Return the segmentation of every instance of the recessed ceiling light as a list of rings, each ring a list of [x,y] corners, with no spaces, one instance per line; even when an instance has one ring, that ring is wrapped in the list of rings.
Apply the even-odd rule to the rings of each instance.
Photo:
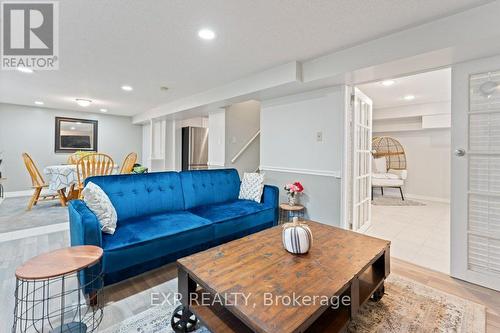
[[[132,91],[133,89],[134,88],[128,85],[123,85],[121,88],[122,90],[127,91]]]
[[[33,69],[26,67],[17,67],[17,69],[19,72],[26,73],[32,73],[34,72]]]
[[[388,87],[388,86],[392,86],[395,82],[394,80],[385,80],[381,82],[382,85]]]
[[[413,95],[408,95],[404,96],[404,98],[406,101],[410,101],[415,99],[415,96]]]
[[[69,129],[73,130],[76,130],[76,127],[73,126]]]
[[[77,99],[75,100],[78,105],[84,107],[88,107],[92,102],[91,100],[83,99]]]
[[[205,28],[198,31],[198,35],[201,39],[208,40],[213,40],[216,36],[215,32],[214,31],[210,29]]]
[[[100,111],[104,113],[108,112],[108,110],[104,108],[101,108]]]
[[[44,105],[44,102],[40,101],[35,101],[34,104],[39,105]]]

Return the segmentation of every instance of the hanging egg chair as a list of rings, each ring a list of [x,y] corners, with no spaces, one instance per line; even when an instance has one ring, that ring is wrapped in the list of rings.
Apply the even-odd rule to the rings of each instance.
[[[403,147],[399,141],[391,137],[385,136],[379,137],[373,137],[372,142],[372,153],[375,158],[385,157],[387,165],[387,170],[393,169],[394,170],[406,170],[407,167],[406,162],[406,158],[405,151]]]

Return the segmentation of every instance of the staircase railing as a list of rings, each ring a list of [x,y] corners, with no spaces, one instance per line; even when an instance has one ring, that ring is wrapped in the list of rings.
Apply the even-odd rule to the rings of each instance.
[[[246,150],[260,134],[260,128],[249,140],[241,149],[233,158],[230,162],[234,164],[236,161]]]

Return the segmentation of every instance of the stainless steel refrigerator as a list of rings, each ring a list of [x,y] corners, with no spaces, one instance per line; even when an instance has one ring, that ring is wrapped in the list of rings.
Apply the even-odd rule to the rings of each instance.
[[[197,170],[208,169],[208,128],[196,127],[182,127],[182,170]]]

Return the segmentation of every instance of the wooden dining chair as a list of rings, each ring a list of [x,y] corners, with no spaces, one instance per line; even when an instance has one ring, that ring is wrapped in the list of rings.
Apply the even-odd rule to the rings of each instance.
[[[74,153],[70,155],[69,155],[67,159],[67,164],[74,165],[76,165],[79,159],[79,154],[75,153]]]
[[[120,174],[128,174],[132,173],[134,166],[137,160],[137,153],[133,152],[129,154],[128,154],[125,159],[122,165],[122,167],[120,171]]]
[[[113,159],[109,156],[105,154],[99,153],[92,154],[86,155],[80,158],[76,164],[79,190],[79,197],[81,197],[81,192],[84,186],[83,183],[87,177],[105,175],[111,175],[113,171],[114,167],[114,163]]]
[[[42,191],[43,189],[48,187],[48,186],[42,176],[32,159],[27,153],[23,153],[22,156],[26,167],[31,178],[32,184],[33,189],[34,187],[34,192],[29,202],[27,209],[29,212],[32,208],[34,204],[35,206],[39,200],[52,200],[58,197],[58,193],[49,193],[43,194]]]

